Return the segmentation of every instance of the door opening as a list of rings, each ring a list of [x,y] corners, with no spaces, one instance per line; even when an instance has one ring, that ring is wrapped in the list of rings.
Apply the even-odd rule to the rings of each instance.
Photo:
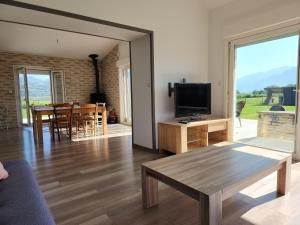
[[[294,34],[282,37],[282,36],[253,43],[249,43],[241,45],[236,45],[234,49],[235,58],[234,67],[234,76],[233,107],[234,118],[233,140],[237,142],[241,142],[245,144],[281,151],[293,153],[295,150],[295,135],[297,116],[298,65],[299,34]]]
[[[25,67],[17,68],[16,71],[18,84],[19,98],[19,106],[20,124],[28,126],[32,125],[31,106],[46,105],[53,103],[58,103],[63,102],[64,98],[64,94],[63,73],[58,71],[52,71],[47,69],[43,70],[39,69],[29,69]]]

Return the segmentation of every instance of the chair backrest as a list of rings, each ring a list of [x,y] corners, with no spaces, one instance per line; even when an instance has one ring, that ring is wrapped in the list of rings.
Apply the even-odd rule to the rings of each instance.
[[[70,122],[72,121],[72,114],[73,108],[71,104],[67,103],[62,103],[64,104],[55,104],[53,105],[54,111],[54,116],[56,120],[57,123],[59,121],[57,120],[64,118]]]
[[[77,101],[73,101],[73,105],[76,106],[80,106],[80,103]]]
[[[80,110],[81,116],[85,116],[87,115],[92,116],[96,116],[97,112],[97,105],[95,104],[80,104]]]
[[[100,106],[105,107],[106,105],[106,103],[96,103],[97,106]]]
[[[273,105],[269,110],[270,111],[286,111],[284,107],[282,105],[278,103],[278,104]]]
[[[239,117],[245,105],[245,101],[239,101],[238,103],[237,101],[236,108],[236,116]]]

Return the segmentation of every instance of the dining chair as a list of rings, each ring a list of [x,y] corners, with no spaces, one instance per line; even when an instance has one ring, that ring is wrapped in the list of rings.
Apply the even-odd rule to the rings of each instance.
[[[35,107],[39,107],[33,104],[30,105],[31,117],[31,124],[33,128],[33,132],[35,132],[35,126],[37,122],[37,119],[35,111]],[[51,128],[51,119],[49,114],[47,119],[43,118],[42,117],[43,132],[45,132],[46,131],[51,133],[52,135]],[[48,129],[44,129],[44,127],[48,127]],[[50,105],[45,105],[48,106]],[[44,126],[45,125],[47,126]]]
[[[246,102],[244,101],[239,101],[238,103],[237,101],[236,108],[236,117],[238,118],[240,125],[241,128],[242,126],[241,117],[240,117],[243,110],[245,106]]]
[[[91,127],[93,135],[96,136],[96,132],[97,114],[98,114],[97,109],[97,105],[95,104],[80,104],[80,116],[75,119],[74,120],[76,124],[76,133],[78,138],[78,130],[79,132],[80,128],[83,128],[84,134],[85,137],[89,126]]]
[[[96,117],[97,126],[98,126],[102,125],[102,121],[103,119],[102,112],[100,115],[99,111],[96,116],[97,118]],[[106,105],[106,103],[96,103],[97,107],[101,106],[99,107],[105,107]]]
[[[73,107],[71,104],[67,103],[62,103],[64,104],[54,104],[53,106],[54,118],[51,119],[51,123],[52,139],[54,142],[55,138],[55,133],[59,134],[58,135],[58,139],[60,142],[61,138],[62,130],[65,129],[67,134],[68,135],[70,140],[72,140],[72,117]]]

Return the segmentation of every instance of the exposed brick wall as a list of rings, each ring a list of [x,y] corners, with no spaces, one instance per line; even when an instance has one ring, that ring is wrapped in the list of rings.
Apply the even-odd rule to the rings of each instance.
[[[55,70],[64,70],[65,82],[66,96],[65,101],[67,102],[75,100],[75,98],[81,102],[89,102],[90,97],[90,93],[95,92],[95,78],[93,65],[89,60],[71,59],[30,55],[10,53],[0,53],[0,105],[5,105],[8,109],[9,114],[8,123],[9,127],[17,127],[17,114],[15,93],[16,93],[14,80],[13,65],[19,65],[34,66],[51,67]],[[12,95],[8,92],[12,90]]]
[[[119,73],[118,68],[116,64],[119,59],[119,55],[118,46],[117,44],[111,51],[101,62],[101,69],[102,85],[103,89],[106,94],[107,98],[107,104],[113,107],[117,114],[119,118],[120,116],[120,103],[119,82]]]

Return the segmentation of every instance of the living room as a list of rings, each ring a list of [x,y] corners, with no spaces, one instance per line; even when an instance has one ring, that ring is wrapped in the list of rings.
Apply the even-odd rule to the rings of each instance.
[[[42,205],[47,215],[46,221],[35,213],[28,217],[22,217],[22,211],[15,210],[16,205],[23,207],[17,198],[13,198],[16,203],[1,210],[8,219],[2,224],[22,224],[21,220],[35,224],[295,224],[299,215],[297,211],[299,179],[299,167],[297,161],[300,157],[297,149],[299,125],[291,119],[295,135],[295,146],[292,154],[269,150],[265,148],[237,143],[230,144],[222,141],[235,141],[232,126],[236,123],[235,72],[235,49],[246,43],[256,43],[297,34],[299,30],[299,2],[295,0],[283,1],[275,0],[251,1],[240,0],[172,2],[115,2],[93,1],[88,4],[77,1],[56,1],[50,2],[27,0],[23,1],[1,1],[1,21],[12,21],[39,26],[54,26],[59,29],[69,29],[96,35],[112,35],[128,42],[130,47],[132,86],[137,85],[132,90],[132,135],[88,140],[77,142],[32,142],[34,136],[20,128],[1,129],[0,138],[0,159],[8,173],[8,177],[0,183],[3,187],[16,177],[32,173],[29,180],[35,184],[35,194],[32,198],[39,204],[33,203],[23,211],[31,212]],[[202,86],[210,83],[210,89],[206,89],[207,107],[197,106],[196,114],[210,114],[191,120],[186,114],[195,114],[189,111],[181,118],[175,118],[176,108],[174,104],[179,93],[175,86],[186,86],[191,84]],[[22,160],[26,173],[17,172],[9,160]],[[33,194],[21,186],[3,190],[1,195],[10,196],[8,190]],[[137,42],[135,38],[146,35],[146,40]],[[7,14],[9,6],[19,13]],[[273,116],[271,123],[278,124],[277,116]],[[11,211],[18,215],[19,221],[13,218]],[[196,145],[191,152],[189,147],[193,141]],[[163,125],[172,126],[176,132],[171,131]],[[148,75],[140,81],[138,74]],[[23,10],[28,10],[26,16],[18,12]],[[52,20],[42,20],[46,14]],[[173,150],[175,141],[179,151]],[[227,172],[234,172],[231,176],[223,175]],[[58,21],[69,20],[67,25]],[[11,199],[3,198],[3,204]],[[30,181],[22,180],[24,184]],[[179,105],[179,109],[186,106]]]

